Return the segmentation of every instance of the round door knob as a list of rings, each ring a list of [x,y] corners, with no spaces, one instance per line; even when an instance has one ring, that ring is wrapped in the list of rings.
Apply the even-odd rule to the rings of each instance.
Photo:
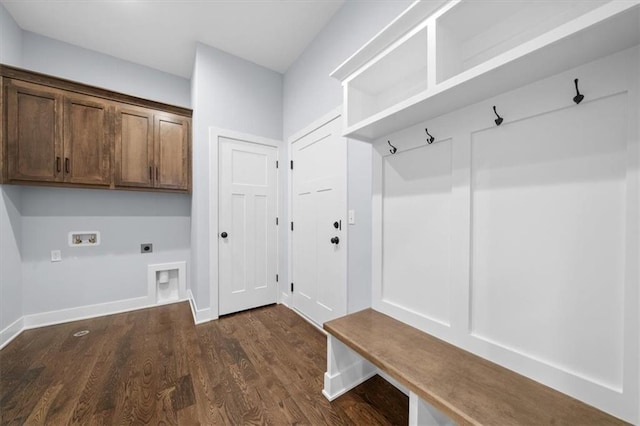
[[[330,242],[331,240],[331,244],[332,243],[337,245],[339,243],[339,239],[336,235],[336,237],[331,238]]]
[[[334,228],[337,229],[338,229],[340,225],[338,221],[335,221],[333,224]]]
[[[228,235],[227,232],[223,232],[219,235],[223,238],[227,238]]]

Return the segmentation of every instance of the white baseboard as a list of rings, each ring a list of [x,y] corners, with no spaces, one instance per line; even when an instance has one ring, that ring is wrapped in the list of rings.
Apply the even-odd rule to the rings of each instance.
[[[285,305],[304,320],[313,326],[319,331],[325,335],[325,337],[328,333],[319,325],[298,310],[290,306]]]
[[[289,294],[285,292],[281,292],[280,294],[280,298],[279,303],[280,303],[290,308],[292,308],[291,298],[290,294]]]
[[[142,309],[155,307],[167,304],[183,302],[187,299],[181,299],[160,304],[150,304],[147,296],[98,304],[78,307],[35,314],[26,315],[20,318],[0,332],[0,350],[25,330],[75,321],[127,312]]]
[[[198,309],[196,304],[195,299],[190,289],[187,290],[188,298],[190,305],[195,325],[200,324],[216,319],[211,317],[211,308]]]
[[[150,307],[156,305],[150,305],[146,296],[144,297],[134,298],[104,303],[59,310],[27,315],[24,316],[24,329],[28,329],[58,324],[101,316],[120,313]]]
[[[373,365],[362,359],[339,373],[332,376],[325,372],[324,377],[324,387],[322,391],[323,394],[330,402],[377,374],[377,370]]]
[[[24,317],[20,317],[15,321],[11,324],[0,331],[0,350],[14,339],[21,333],[24,328]]]

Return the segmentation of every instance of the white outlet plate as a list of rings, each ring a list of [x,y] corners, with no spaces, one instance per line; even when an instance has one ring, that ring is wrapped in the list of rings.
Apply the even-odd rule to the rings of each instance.
[[[348,213],[348,223],[351,224],[355,224],[355,210],[349,210]]]
[[[61,262],[62,260],[61,255],[61,251],[59,250],[51,250],[51,262]]]

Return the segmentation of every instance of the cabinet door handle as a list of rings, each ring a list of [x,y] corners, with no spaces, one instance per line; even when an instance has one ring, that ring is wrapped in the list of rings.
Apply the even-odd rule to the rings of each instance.
[[[69,158],[65,158],[65,173],[68,174],[70,173],[70,162]]]
[[[56,172],[59,173],[61,172],[61,159],[58,155],[58,157],[56,157]]]
[[[149,166],[149,179],[151,180],[153,179],[152,168],[153,167]]]
[[[159,173],[158,168],[157,166],[155,169],[155,176],[157,182],[159,178]]]

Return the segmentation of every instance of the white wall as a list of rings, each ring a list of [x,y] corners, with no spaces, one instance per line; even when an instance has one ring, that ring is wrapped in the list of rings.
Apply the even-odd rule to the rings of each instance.
[[[394,19],[411,4],[412,0],[402,0],[387,2],[364,2],[348,0],[284,75],[283,124],[285,140],[311,123],[342,104],[342,87],[339,81],[329,76],[333,70]],[[349,225],[348,272],[348,311],[353,312],[371,305],[371,145],[360,141],[348,140],[348,208],[356,211],[356,225]],[[289,282],[286,264],[287,253],[286,236],[284,237],[280,271],[282,282]],[[288,185],[286,174],[283,180],[283,191]],[[289,217],[283,216],[283,223],[288,223]]]
[[[190,107],[190,83],[188,79],[170,74],[144,66],[36,34],[28,31],[23,31],[23,59],[22,66],[27,69],[39,72],[144,98],[179,106]]]
[[[0,188],[0,347],[16,330],[6,329],[23,316],[22,303],[22,281],[20,243],[21,239],[21,228],[20,207],[21,197],[20,190],[3,184]],[[15,66],[21,66],[22,60],[22,32],[4,7],[0,3],[0,63]]]
[[[372,218],[371,214],[372,180],[372,147],[370,143],[354,140],[348,140],[347,176],[348,180],[348,209],[355,211],[355,224],[348,224],[348,279],[347,308],[348,312],[355,312],[371,306],[371,236]]]
[[[211,258],[209,243],[209,234],[211,227],[217,228],[217,224],[210,224],[210,213],[212,208],[217,209],[217,200],[210,200],[211,178],[217,176],[217,165],[209,165],[210,149],[209,138],[209,127],[215,127],[278,140],[282,139],[282,75],[204,44],[198,44],[192,80],[193,107],[194,111],[193,124],[193,153],[194,183],[192,205],[192,255],[194,260],[192,266],[193,283],[192,290],[199,310],[211,308],[210,317],[217,317],[217,290],[210,292],[211,275],[210,270],[212,263],[218,260]],[[215,297],[212,307],[211,296]]]
[[[22,238],[21,233],[22,228],[20,211],[21,197],[20,191],[15,187],[4,185],[0,187],[0,332],[23,316],[22,299],[21,242]],[[4,336],[0,333],[0,346],[2,345]]]
[[[0,63],[20,67],[22,64],[22,55],[23,35],[22,31],[1,3],[0,5]]]
[[[371,38],[386,26],[411,4],[413,0],[381,1],[377,2],[347,0],[344,5],[286,72],[284,78],[284,103],[283,107],[284,121],[283,127],[285,139],[335,108],[342,104],[342,87],[339,81],[329,76],[332,71],[354,53]]]
[[[24,313],[26,315],[147,296],[147,264],[190,260],[190,207],[188,194],[178,194],[58,188],[26,187],[22,189],[22,244]],[[70,231],[100,231],[101,245],[93,247],[69,247],[67,240]],[[153,243],[153,254],[140,254],[140,243]],[[50,250],[61,250],[63,261],[52,263],[50,259]]]

